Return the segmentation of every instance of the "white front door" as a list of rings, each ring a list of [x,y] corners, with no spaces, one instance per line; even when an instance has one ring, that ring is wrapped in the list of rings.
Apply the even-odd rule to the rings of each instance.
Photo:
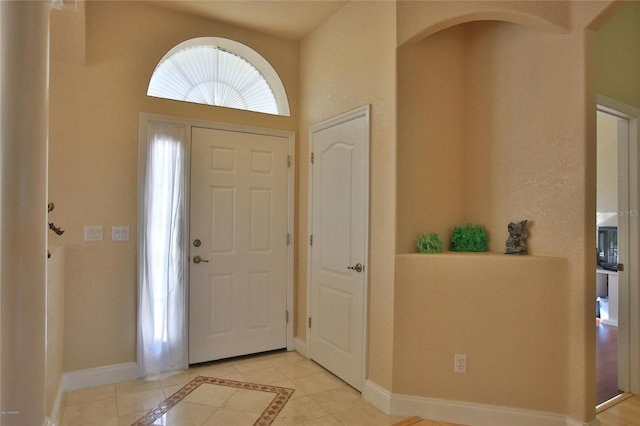
[[[309,325],[311,358],[357,389],[361,391],[364,374],[364,343],[367,247],[368,233],[368,106],[311,128],[311,140],[313,156],[312,175],[311,310]]]
[[[288,138],[194,127],[192,131],[191,162],[189,319],[189,364],[283,348],[287,347],[286,310],[287,306],[288,154]]]

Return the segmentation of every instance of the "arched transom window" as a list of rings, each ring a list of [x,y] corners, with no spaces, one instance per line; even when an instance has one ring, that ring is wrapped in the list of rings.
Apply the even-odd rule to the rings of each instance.
[[[240,109],[277,115],[290,116],[290,111],[287,96],[280,78],[272,66],[257,52],[245,45],[228,39],[212,37],[203,37],[189,40],[179,44],[166,53],[155,68],[148,87],[147,96]]]

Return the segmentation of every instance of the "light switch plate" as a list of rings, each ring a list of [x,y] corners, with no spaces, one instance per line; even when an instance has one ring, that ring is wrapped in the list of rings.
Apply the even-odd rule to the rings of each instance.
[[[84,241],[91,242],[102,241],[102,235],[103,227],[101,226],[85,226],[84,229]]]
[[[112,226],[112,241],[129,241],[129,226]]]

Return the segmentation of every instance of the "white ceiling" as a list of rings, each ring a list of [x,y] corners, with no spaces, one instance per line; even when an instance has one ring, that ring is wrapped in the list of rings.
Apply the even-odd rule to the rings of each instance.
[[[145,0],[159,6],[210,19],[243,27],[268,34],[292,40],[300,40],[317,28],[349,1],[345,0],[208,0]]]

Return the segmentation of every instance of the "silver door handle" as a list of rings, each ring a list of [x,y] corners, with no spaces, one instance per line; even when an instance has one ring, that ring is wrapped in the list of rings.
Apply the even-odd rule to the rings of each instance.
[[[361,272],[364,270],[364,266],[362,264],[358,263],[356,265],[352,266],[347,266],[347,269],[351,270],[355,270],[357,272]]]
[[[193,262],[197,264],[202,262],[207,263],[210,261],[202,259],[199,255],[195,255],[193,259]]]

